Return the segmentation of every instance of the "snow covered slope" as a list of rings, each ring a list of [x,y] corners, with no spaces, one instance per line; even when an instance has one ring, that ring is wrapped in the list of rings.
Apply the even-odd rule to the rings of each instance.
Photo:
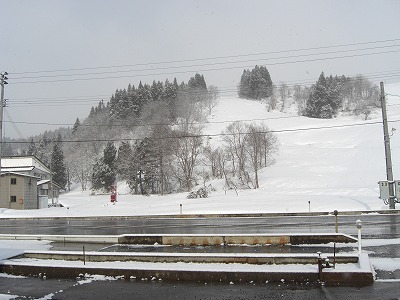
[[[378,181],[386,179],[386,172],[381,112],[377,110],[367,122],[360,117],[341,117],[330,120],[313,119],[277,112],[267,112],[263,103],[235,98],[222,98],[210,117],[209,122],[204,130],[206,134],[220,134],[233,120],[253,120],[258,123],[262,121],[277,135],[280,145],[279,154],[276,158],[276,164],[260,171],[260,189],[254,190],[232,191],[225,192],[222,188],[223,183],[215,181],[211,184],[219,189],[205,199],[186,199],[186,193],[172,195],[143,197],[123,194],[126,188],[119,186],[118,202],[113,206],[109,201],[109,196],[90,196],[77,190],[60,196],[60,202],[69,207],[26,211],[0,210],[0,217],[21,216],[45,216],[135,215],[158,214],[178,214],[182,203],[183,214],[210,213],[248,213],[309,211],[309,202],[311,211],[356,210],[382,209],[387,208],[379,198]],[[400,84],[386,85],[388,117],[390,122],[389,129],[399,127],[400,121]],[[391,137],[393,167],[395,179],[400,179],[400,127]],[[211,141],[215,146],[220,142],[220,137],[214,136]]]

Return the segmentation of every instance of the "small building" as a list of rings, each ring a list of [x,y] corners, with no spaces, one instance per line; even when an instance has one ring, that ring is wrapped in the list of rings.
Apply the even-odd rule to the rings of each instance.
[[[38,190],[38,195],[42,195],[43,196],[45,195],[54,202],[55,198],[57,203],[58,201],[59,195],[61,187],[57,183],[53,182],[49,179],[45,179],[43,180],[39,180],[37,184]]]
[[[1,174],[0,179],[0,207],[12,209],[36,209],[41,207],[37,193],[37,182],[38,178],[34,176],[19,173],[11,172],[6,172]]]
[[[50,198],[53,204],[58,203],[58,199],[60,186],[53,182],[51,176],[51,170],[42,162],[34,156],[14,156],[10,157],[1,157],[1,164],[0,199],[0,207],[4,208],[19,209],[35,209],[48,207],[48,202]],[[12,192],[16,192],[18,189],[18,195],[10,194]],[[35,194],[30,190],[35,189]],[[23,202],[22,205],[18,202]]]

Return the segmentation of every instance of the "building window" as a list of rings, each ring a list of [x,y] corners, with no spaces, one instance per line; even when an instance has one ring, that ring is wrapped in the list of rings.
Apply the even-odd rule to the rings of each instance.
[[[17,179],[15,178],[11,178],[11,183],[12,185],[16,185],[17,181]]]
[[[17,198],[16,196],[10,196],[10,202],[16,202]]]

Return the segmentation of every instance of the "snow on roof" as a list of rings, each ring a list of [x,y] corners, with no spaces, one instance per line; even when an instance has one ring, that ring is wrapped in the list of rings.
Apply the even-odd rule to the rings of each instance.
[[[41,180],[37,182],[38,187],[39,186],[50,182],[50,180],[48,179],[44,180]]]
[[[31,171],[35,168],[33,166],[29,167],[30,166],[20,167],[4,167],[4,165],[1,169],[2,172],[19,172],[17,171],[22,172],[26,172]]]
[[[1,160],[1,164],[3,168],[6,167],[12,168],[19,167],[32,167],[43,172],[50,173],[50,169],[42,162],[37,158],[34,156],[12,156],[10,157],[2,157]]]
[[[50,182],[50,179],[44,179],[46,180],[42,180],[38,181],[37,186],[40,186],[46,184],[50,184],[51,180]],[[56,187],[60,189],[61,189],[61,186],[56,183],[53,181],[51,184]]]
[[[12,175],[24,177],[39,179],[39,177],[34,176],[22,173],[15,172],[11,172],[7,171],[8,172],[3,172],[2,171],[1,176],[10,175]]]

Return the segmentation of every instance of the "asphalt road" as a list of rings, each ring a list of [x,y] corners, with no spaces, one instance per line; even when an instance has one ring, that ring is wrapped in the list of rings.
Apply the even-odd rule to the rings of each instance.
[[[18,295],[22,299],[26,298],[61,299],[113,299],[117,298],[140,299],[400,299],[400,271],[396,273],[379,272],[378,276],[387,280],[375,282],[372,286],[361,288],[338,287],[333,288],[317,285],[269,284],[223,284],[150,282],[118,280],[96,281],[42,279],[30,277],[26,278],[0,278],[0,294]],[[65,234],[69,235],[94,234],[108,235],[127,234],[182,234],[253,233],[302,233],[335,232],[335,216],[323,216],[303,217],[227,218],[109,218],[85,219],[0,219],[0,234]],[[373,238],[386,239],[400,238],[400,215],[369,215],[338,216],[339,232],[357,236],[356,220],[360,219],[363,223],[362,233],[364,238],[375,239]],[[379,247],[371,247],[365,249],[375,253],[377,257],[400,257],[398,245]]]
[[[107,235],[130,234],[235,234],[258,233],[262,234],[279,233],[306,233],[335,232],[335,216],[303,216],[289,217],[280,217],[240,218],[236,217],[224,218],[116,218],[78,219],[68,218],[46,219],[0,219],[0,234],[31,234],[74,235]],[[400,238],[400,215],[350,215],[338,216],[339,232],[357,236],[356,220],[360,219],[363,223],[362,234],[364,238]]]
[[[0,278],[0,294],[20,296],[16,299],[136,299],[161,299],[165,300],[174,299],[209,299],[218,300],[223,299],[236,300],[259,299],[285,299],[289,300],[298,299],[325,299],[329,300],[334,299],[400,299],[400,282],[388,283],[377,282],[368,287],[360,288],[327,287],[319,285],[294,285],[284,283],[276,284],[256,284],[248,283],[244,284],[190,283],[175,283],[151,281],[107,280],[108,281],[74,280],[41,279],[39,278],[30,277],[26,278]]]

